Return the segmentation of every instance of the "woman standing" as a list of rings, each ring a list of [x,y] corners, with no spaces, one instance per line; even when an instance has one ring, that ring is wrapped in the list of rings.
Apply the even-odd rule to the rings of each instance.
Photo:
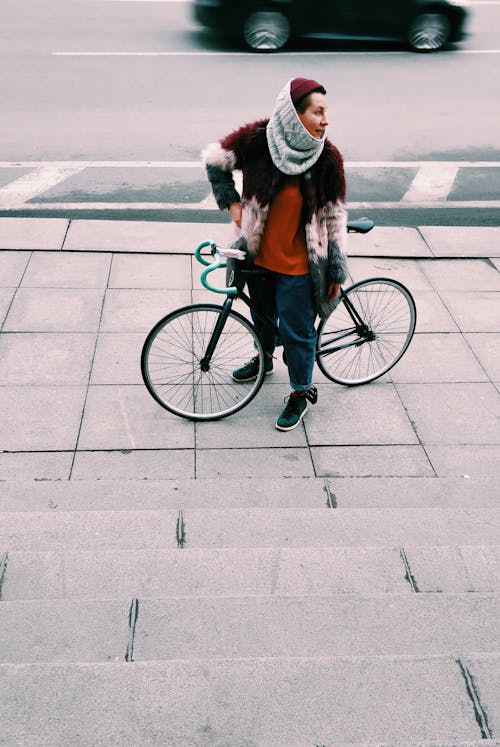
[[[276,428],[285,431],[294,429],[305,415],[309,402],[316,402],[317,395],[312,379],[316,344],[315,321],[316,315],[326,318],[336,305],[335,300],[347,275],[344,247],[346,238],[345,181],[342,157],[336,147],[326,138],[327,116],[326,89],[314,79],[295,78],[287,83],[278,96],[270,119],[257,121],[242,127],[219,142],[208,145],[202,155],[219,209],[227,209],[241,234],[237,244],[264,273],[248,278],[249,293],[259,309],[279,323],[279,338],[284,347],[292,392],[286,400],[286,407],[276,421]],[[272,374],[274,349],[277,343],[271,331],[254,316],[254,323],[266,349],[266,375]],[[233,373],[233,380],[241,382],[256,379],[260,363],[257,357]],[[241,169],[243,176],[242,196],[236,191],[232,173]]]

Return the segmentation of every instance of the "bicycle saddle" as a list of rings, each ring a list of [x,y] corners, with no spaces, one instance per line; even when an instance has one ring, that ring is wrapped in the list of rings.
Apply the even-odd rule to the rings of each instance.
[[[353,232],[364,234],[370,231],[374,226],[374,221],[366,217],[364,217],[354,220],[348,221],[347,226],[347,230]]]

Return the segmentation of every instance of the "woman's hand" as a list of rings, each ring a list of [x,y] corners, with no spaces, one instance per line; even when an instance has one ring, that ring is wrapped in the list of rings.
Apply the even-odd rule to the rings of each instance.
[[[327,289],[327,294],[330,301],[336,298],[340,292],[341,284],[333,283],[329,283]]]
[[[229,207],[229,212],[232,220],[238,228],[241,228],[242,208],[240,202],[234,202]]]

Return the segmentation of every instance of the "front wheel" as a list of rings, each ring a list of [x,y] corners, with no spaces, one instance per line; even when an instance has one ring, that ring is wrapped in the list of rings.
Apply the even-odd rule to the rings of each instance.
[[[280,49],[286,45],[290,38],[291,30],[290,23],[284,14],[280,12],[263,10],[251,13],[244,22],[243,31],[243,36],[246,43],[250,48],[256,51],[275,51]]]
[[[450,38],[451,30],[451,25],[449,17],[445,14],[440,12],[435,11],[433,12],[422,12],[415,16],[411,22],[408,31],[408,41],[412,50],[419,52],[429,52],[436,51],[444,47]]]
[[[386,373],[400,360],[410,343],[414,333],[416,321],[416,307],[412,296],[404,285],[395,280],[383,278],[374,278],[357,282],[343,291],[340,303],[330,316],[319,325],[316,358],[319,368],[326,377],[337,383],[348,386],[363,384],[374,380]]]
[[[194,420],[212,420],[228,416],[243,408],[255,397],[261,386],[265,375],[263,346],[253,326],[242,316],[233,310],[229,311],[224,324],[225,307],[209,304],[196,304],[179,309],[169,314],[159,321],[146,337],[141,356],[141,369],[144,382],[149,392],[160,405],[176,415]],[[238,383],[233,380],[232,372],[245,364],[256,355],[260,364],[257,378],[253,381]],[[214,331],[219,338],[212,354],[207,356],[208,344],[214,339]]]

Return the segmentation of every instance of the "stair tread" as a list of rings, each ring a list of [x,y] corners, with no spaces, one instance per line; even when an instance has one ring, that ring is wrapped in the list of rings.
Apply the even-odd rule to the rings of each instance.
[[[431,739],[446,744],[478,739],[479,728],[460,666],[453,657],[390,657],[348,657],[229,659],[133,663],[0,665],[0,685],[4,710],[1,737],[5,744],[16,743],[21,731],[25,744],[50,745],[87,745],[91,723],[92,743],[101,744],[236,745],[281,745],[289,747],[365,742],[412,744]],[[465,658],[495,733],[500,715],[492,687],[500,669],[500,656],[474,654]]]
[[[500,617],[500,594],[490,595],[455,594],[451,595],[375,595],[366,594],[323,597],[239,597],[220,599],[202,598],[138,599],[134,608],[134,661],[149,660],[272,657],[318,657],[327,653],[339,656],[419,655],[463,655],[469,652],[491,652],[499,642],[497,621]],[[131,636],[130,620],[131,600],[96,599],[91,600],[16,601],[0,603],[0,662],[124,661]]]

